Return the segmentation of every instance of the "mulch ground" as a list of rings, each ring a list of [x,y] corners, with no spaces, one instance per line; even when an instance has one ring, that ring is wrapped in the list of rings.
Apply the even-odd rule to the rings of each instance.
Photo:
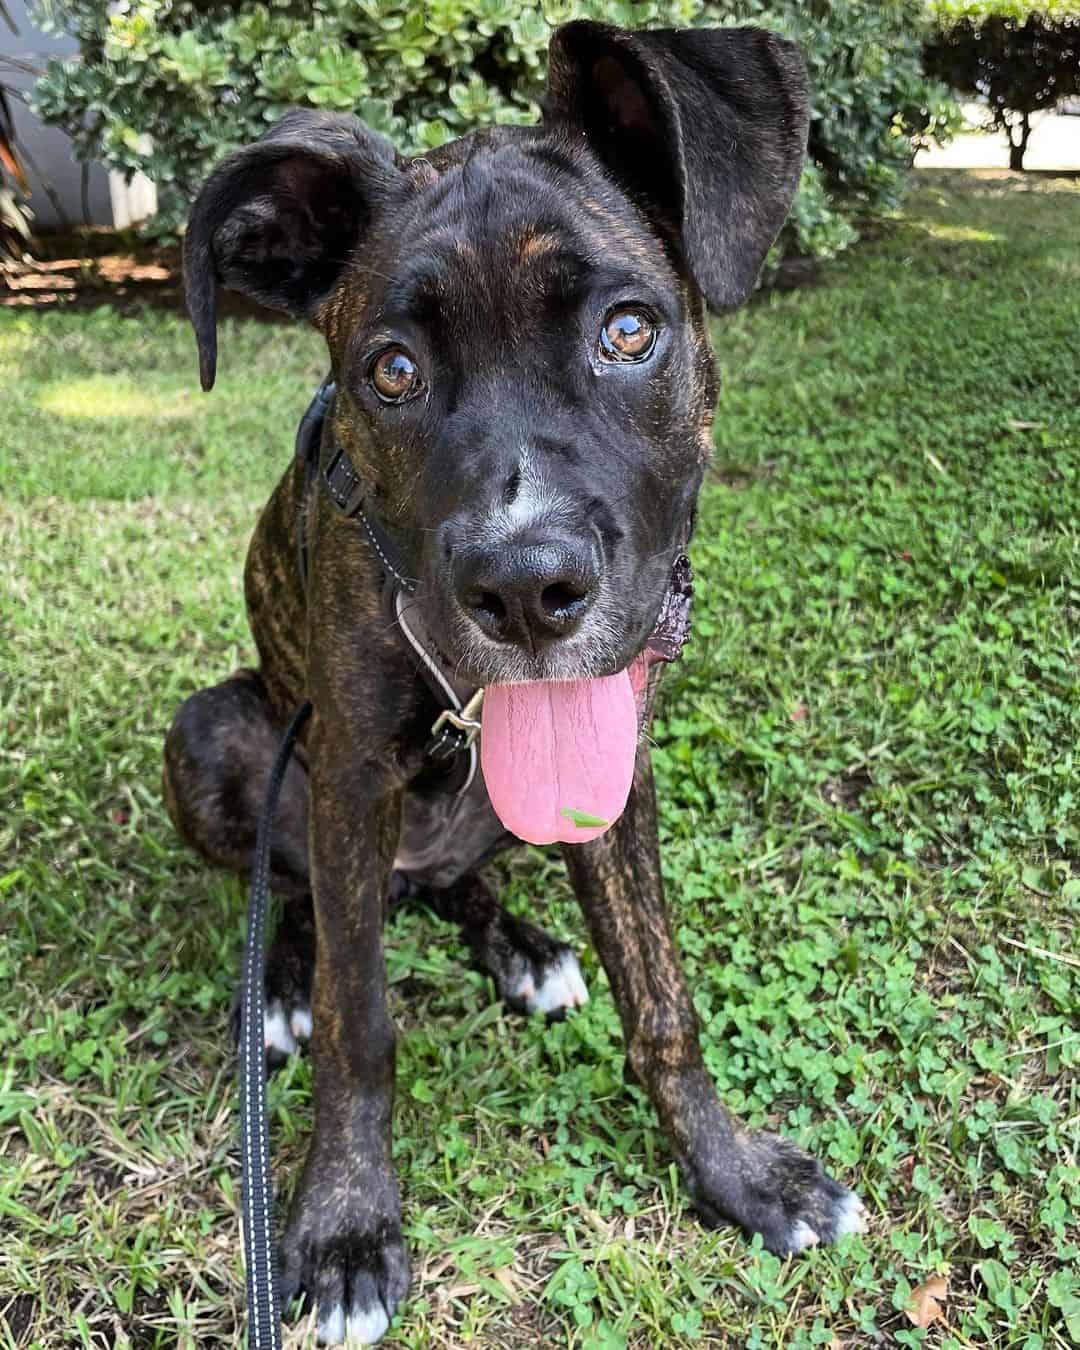
[[[34,241],[34,255],[15,260],[0,259],[0,308],[15,308],[33,311],[93,309],[106,305],[118,310],[147,307],[185,313],[180,245],[143,241],[129,232],[118,233],[107,229],[83,229],[71,232],[42,236]],[[221,314],[257,318],[272,322],[285,320],[283,316],[224,291],[218,300]]]

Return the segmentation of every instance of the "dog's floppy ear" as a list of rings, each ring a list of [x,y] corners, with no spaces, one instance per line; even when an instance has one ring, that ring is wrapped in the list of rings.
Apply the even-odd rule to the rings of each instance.
[[[594,152],[631,196],[675,236],[687,267],[711,308],[723,310],[741,303],[752,290],[765,257],[786,216],[799,179],[808,130],[808,87],[804,61],[795,45],[759,28],[629,31],[584,20],[558,28],[551,41],[545,122],[585,136]]]
[[[216,283],[298,317],[309,317],[331,289],[370,219],[373,201],[390,186],[398,171],[394,148],[351,116],[296,109],[289,113],[260,140],[232,154],[214,170],[198,195],[185,237],[184,256],[185,293],[199,348],[202,389],[212,388],[216,369]]]

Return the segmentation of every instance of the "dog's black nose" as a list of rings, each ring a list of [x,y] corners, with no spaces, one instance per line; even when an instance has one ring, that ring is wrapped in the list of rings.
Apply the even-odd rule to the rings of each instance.
[[[521,538],[494,546],[471,549],[456,558],[457,594],[464,610],[488,636],[497,641],[517,643],[532,651],[573,633],[592,604],[599,581],[598,563],[590,543],[547,533],[543,537]]]

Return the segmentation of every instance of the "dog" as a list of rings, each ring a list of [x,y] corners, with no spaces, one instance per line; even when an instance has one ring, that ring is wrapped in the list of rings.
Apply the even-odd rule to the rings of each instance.
[[[308,448],[285,473],[260,517],[247,558],[244,591],[259,664],[188,698],[166,736],[163,796],[178,831],[211,862],[247,874],[272,757],[293,708],[310,698],[314,711],[286,777],[273,838],[270,874],[283,914],[267,959],[265,1040],[271,1061],[311,1038],[315,1128],[281,1244],[282,1294],[316,1301],[319,1343],[378,1342],[407,1293],[409,1274],[390,1144],[395,1034],[387,1009],[382,932],[389,901],[416,895],[455,924],[504,1001],[522,1011],[564,1016],[588,997],[572,950],[501,908],[476,869],[516,839],[558,843],[622,1019],[628,1076],[647,1092],[698,1212],[707,1224],[736,1223],[782,1255],[863,1227],[862,1203],[792,1142],[743,1127],[722,1107],[703,1063],[695,1015],[664,907],[651,766],[644,731],[660,671],[686,638],[689,587],[686,559],[718,392],[705,309],[728,310],[748,297],[797,187],[808,128],[808,81],[796,46],[757,28],[637,31],[576,21],[553,34],[542,124],[488,128],[411,159],[350,116],[293,110],[261,139],[224,159],[199,192],[185,240],[185,281],[205,389],[215,381],[217,284],[313,324],[326,338],[332,375]],[[476,702],[472,689],[485,691],[476,771]]]

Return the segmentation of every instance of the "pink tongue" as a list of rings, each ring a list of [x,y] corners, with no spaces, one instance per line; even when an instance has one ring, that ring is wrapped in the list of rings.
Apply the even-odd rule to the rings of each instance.
[[[637,710],[629,675],[625,670],[612,676],[567,682],[544,682],[489,685],[485,693],[482,713],[481,760],[487,791],[497,815],[508,830],[530,843],[585,842],[602,834],[623,812],[633,778],[637,736]]]

